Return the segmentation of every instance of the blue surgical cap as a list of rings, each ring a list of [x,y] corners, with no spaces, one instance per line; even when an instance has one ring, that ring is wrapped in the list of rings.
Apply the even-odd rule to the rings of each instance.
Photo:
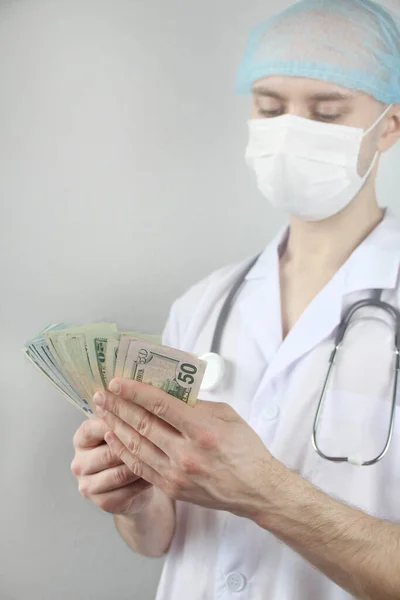
[[[353,90],[366,92],[384,104],[400,103],[400,18],[387,9],[371,0],[302,0],[254,28],[249,39],[237,74],[236,89],[238,93],[250,93],[255,81],[273,75],[300,76],[335,83]]]

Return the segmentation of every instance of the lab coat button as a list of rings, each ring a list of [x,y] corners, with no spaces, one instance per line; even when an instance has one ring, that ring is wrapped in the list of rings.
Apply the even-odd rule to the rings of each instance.
[[[227,577],[227,583],[228,589],[232,592],[239,592],[243,590],[245,588],[246,584],[246,580],[244,576],[240,573],[238,572],[231,572]]]
[[[278,417],[280,410],[278,405],[272,404],[265,409],[264,414],[264,418],[267,420],[274,420]]]

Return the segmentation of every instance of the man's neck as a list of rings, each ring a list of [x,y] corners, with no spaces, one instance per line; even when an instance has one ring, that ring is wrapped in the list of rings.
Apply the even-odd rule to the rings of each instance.
[[[374,188],[364,188],[348,207],[336,215],[326,220],[319,222],[304,222],[292,217],[287,245],[281,260],[284,264],[290,263],[294,271],[327,270],[334,272],[340,268],[355,249],[383,219],[383,213],[377,204]]]

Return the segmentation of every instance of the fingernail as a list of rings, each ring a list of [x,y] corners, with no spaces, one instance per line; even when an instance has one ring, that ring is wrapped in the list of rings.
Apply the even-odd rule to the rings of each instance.
[[[112,393],[117,394],[119,394],[121,387],[120,383],[118,381],[112,380],[109,385],[109,389]]]
[[[111,444],[113,441],[113,436],[112,432],[107,432],[104,437],[104,439],[107,444]]]
[[[104,404],[105,399],[103,394],[100,392],[96,392],[93,398],[94,403],[98,406],[103,406]]]
[[[97,406],[96,411],[97,413],[100,418],[104,418],[105,414],[106,416],[106,410],[105,412],[102,408],[98,407]]]

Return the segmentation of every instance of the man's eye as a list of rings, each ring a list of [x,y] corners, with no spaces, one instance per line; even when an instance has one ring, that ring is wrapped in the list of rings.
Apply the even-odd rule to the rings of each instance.
[[[260,109],[260,111],[259,111],[262,116],[271,118],[281,116],[283,113],[281,109],[273,110],[264,110]]]
[[[331,122],[334,121],[339,120],[341,116],[340,114],[329,114],[319,113],[315,113],[314,117],[318,120],[327,121]]]

